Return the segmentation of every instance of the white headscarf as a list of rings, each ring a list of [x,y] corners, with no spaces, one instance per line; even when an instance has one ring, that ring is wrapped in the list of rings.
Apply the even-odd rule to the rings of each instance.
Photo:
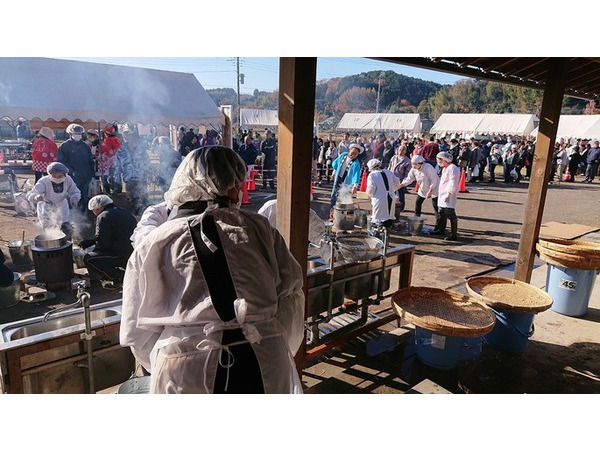
[[[237,153],[230,148],[222,146],[209,146],[197,149],[189,153],[179,166],[173,178],[170,188],[164,195],[168,208],[172,209],[191,201],[202,201],[213,200],[218,197],[225,197],[230,189],[243,183],[245,179],[247,170],[245,163]]]

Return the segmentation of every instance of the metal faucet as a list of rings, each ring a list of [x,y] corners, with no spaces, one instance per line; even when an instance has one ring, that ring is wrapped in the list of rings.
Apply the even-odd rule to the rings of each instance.
[[[79,291],[78,294],[78,300],[74,303],[62,306],[62,307],[52,310],[46,313],[43,317],[43,322],[47,321],[51,315],[61,312],[76,308],[82,305],[82,299],[79,295]]]
[[[85,326],[85,331],[80,334],[80,338],[86,342],[87,356],[87,365],[89,381],[89,387],[90,393],[95,393],[95,383],[93,365],[93,351],[91,341],[95,335],[95,333],[91,328],[91,314],[90,310],[91,302],[91,297],[89,293],[85,291],[86,285],[85,280],[74,283],[74,285],[77,289],[77,302],[50,311],[43,316],[43,322],[47,321],[50,315],[75,308],[79,306],[83,306]]]

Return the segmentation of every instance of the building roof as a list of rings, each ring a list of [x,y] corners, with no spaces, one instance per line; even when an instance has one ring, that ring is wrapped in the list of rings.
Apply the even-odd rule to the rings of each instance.
[[[177,125],[216,128],[224,122],[223,114],[198,81],[193,74],[112,65],[44,58],[0,58],[0,117],[49,120],[87,121],[126,122],[159,125]]]

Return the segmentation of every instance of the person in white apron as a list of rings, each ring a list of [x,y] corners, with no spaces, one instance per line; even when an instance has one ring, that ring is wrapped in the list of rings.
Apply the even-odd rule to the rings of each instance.
[[[81,193],[74,181],[68,174],[69,170],[65,165],[59,162],[55,162],[48,165],[47,170],[48,175],[40,178],[33,188],[27,195],[27,199],[33,203],[38,203],[36,208],[39,224],[45,230],[56,229],[60,229],[66,234],[69,239],[72,231],[69,221],[70,211],[69,207],[76,208],[81,198]]]
[[[451,154],[447,152],[441,152],[437,154],[437,163],[443,168],[438,190],[438,196],[439,216],[434,229],[430,235],[445,235],[447,220],[449,220],[451,225],[451,232],[450,236],[445,237],[445,240],[453,241],[457,241],[457,228],[458,222],[455,210],[459,191],[459,184],[461,173],[460,169],[452,163],[453,158]]]
[[[367,178],[366,194],[371,198],[372,211],[371,218],[372,223],[389,227],[396,219],[395,210],[395,206],[397,199],[395,191],[400,188],[401,181],[396,177],[394,173],[387,169],[382,169],[382,162],[378,159],[372,159],[368,161],[367,166],[370,172]]]
[[[304,339],[304,309],[303,276],[301,268],[288,249],[280,233],[270,225],[268,219],[252,211],[240,210],[241,187],[246,175],[246,167],[242,159],[229,147],[212,146],[193,150],[181,163],[165,196],[170,213],[167,220],[138,242],[128,262],[124,279],[120,344],[130,348],[138,361],[151,374],[150,393],[302,393],[302,387],[293,357]]]

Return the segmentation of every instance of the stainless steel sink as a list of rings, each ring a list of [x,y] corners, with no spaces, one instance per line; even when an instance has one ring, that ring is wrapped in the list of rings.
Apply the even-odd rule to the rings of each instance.
[[[79,311],[75,310],[73,314],[63,317],[52,318],[47,321],[37,322],[31,324],[19,326],[12,328],[3,329],[3,338],[7,341],[12,341],[37,335],[44,333],[63,330],[75,326],[84,326],[84,319],[83,310]],[[105,324],[105,319],[119,315],[119,311],[108,309],[103,309],[99,310],[92,310],[90,314],[92,322],[92,328]]]
[[[50,316],[47,321],[43,321],[43,316],[27,319],[6,324],[0,326],[0,350],[3,348],[2,343],[10,343],[24,339],[28,340],[39,335],[45,335],[40,337],[44,339],[48,339],[83,330],[85,325],[84,320],[83,308],[79,307]],[[120,321],[121,311],[121,300],[116,300],[90,306],[90,310],[92,322],[92,327],[100,327]]]
[[[121,299],[90,306],[92,339],[85,341],[85,328],[84,311],[81,307],[53,314],[44,322],[43,316],[11,323],[0,326],[0,385],[3,393],[86,393],[90,391],[87,347],[86,342],[91,345],[93,358],[94,386],[96,391],[108,388],[123,382],[129,378],[135,369],[135,360],[129,348],[121,347],[119,341],[119,332],[121,317]]]

